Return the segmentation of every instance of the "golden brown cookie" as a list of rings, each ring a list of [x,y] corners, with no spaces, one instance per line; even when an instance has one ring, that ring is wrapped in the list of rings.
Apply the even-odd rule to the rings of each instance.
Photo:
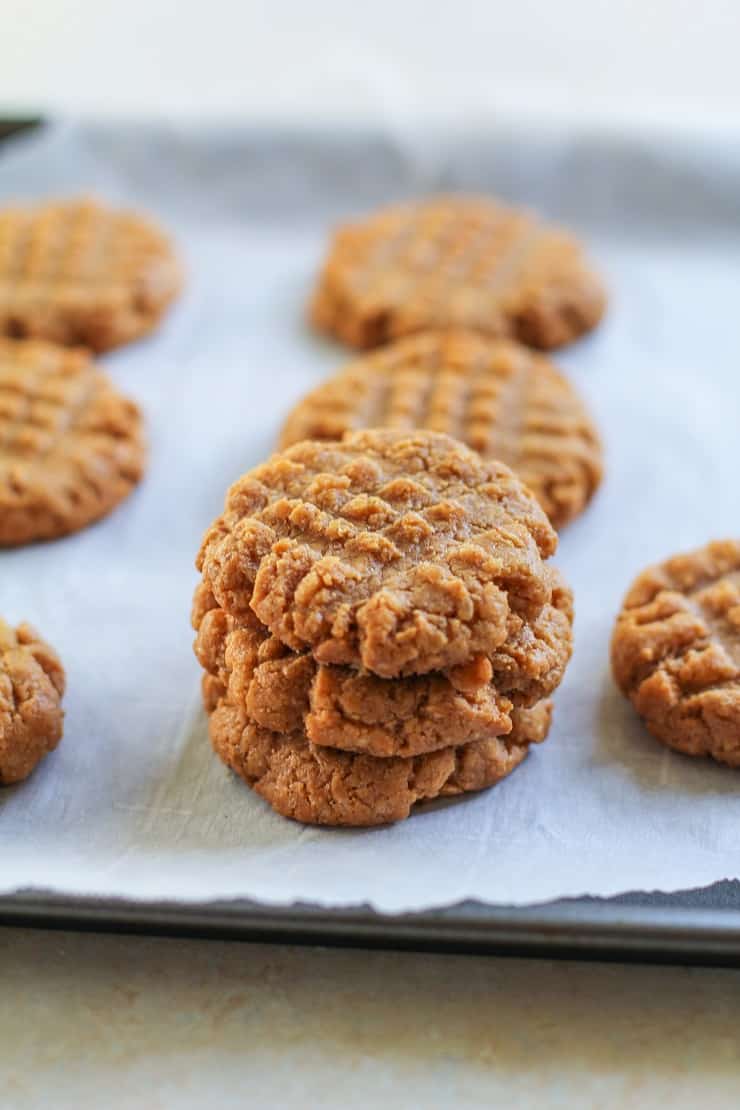
[[[16,783],[28,777],[40,761],[57,746],[63,732],[63,713],[61,702],[65,687],[65,672],[58,657],[51,647],[42,640],[30,625],[23,623],[15,630],[0,618],[0,786]]]
[[[152,330],[182,287],[182,271],[169,240],[155,225],[135,213],[110,209],[87,198],[0,209],[0,334],[17,338],[43,339],[66,345],[82,345],[99,352],[123,344]]]
[[[403,429],[426,428],[454,436],[487,458],[495,458],[511,467],[535,494],[556,529],[563,526],[582,512],[602,481],[602,453],[598,434],[579,395],[569,381],[543,356],[510,341],[493,339],[470,331],[452,330],[444,332],[424,332],[401,340],[359,358],[304,397],[291,412],[283,428],[280,443],[282,449],[302,440],[339,440],[346,432],[362,428],[389,427]]]
[[[616,622],[611,649],[613,670],[618,686],[631,700],[653,735],[673,748],[692,756],[710,756],[725,764],[740,767],[740,540],[716,541],[692,553],[676,556],[642,573],[632,585]]]
[[[532,637],[521,643],[514,634],[504,650],[496,652],[495,667],[484,656],[449,671],[389,680],[348,667],[316,663],[309,651],[294,652],[268,633],[254,618],[239,622],[219,608],[203,583],[197,588],[192,621],[197,632],[195,652],[206,673],[203,682],[204,702],[211,712],[221,698],[244,709],[252,723],[271,732],[290,733],[304,731],[312,743],[381,757],[412,756],[442,748],[458,746],[510,733],[514,704],[529,707],[552,692],[560,682],[571,651],[571,593],[559,578],[553,588],[553,604],[548,604],[531,624]]]
[[[565,231],[542,224],[531,215],[484,197],[444,196],[384,209],[359,222],[340,227],[335,234],[312,301],[310,313],[314,326],[355,347],[369,348],[410,333],[430,328],[469,327],[497,337],[511,337],[533,347],[548,349],[561,346],[593,328],[602,317],[606,302],[603,286],[587,262],[578,242]]]
[[[411,433],[383,430],[349,434],[341,443],[301,442],[236,481],[228,493],[225,511],[206,533],[197,562],[209,589],[224,612],[239,619],[251,612],[281,641],[297,652],[310,647],[317,662],[360,666],[384,678],[447,669],[493,653],[505,643],[516,620],[526,638],[528,624],[551,599],[552,585],[543,560],[555,551],[557,537],[535,499],[505,465],[482,458],[449,436],[423,431]]]
[[[9,546],[58,537],[73,532],[107,514],[130,493],[143,474],[145,454],[141,417],[137,406],[115,390],[105,375],[97,369],[86,352],[40,342],[0,339],[0,546]]]
[[[392,757],[383,759],[315,746],[300,732],[285,734],[270,732],[249,722],[243,711],[223,702],[210,718],[210,740],[218,756],[281,815],[308,824],[343,826],[374,826],[407,819],[412,806],[419,801],[480,790],[492,786],[512,772],[525,758],[530,744],[544,741],[550,726],[551,702],[544,702],[530,710],[516,710],[513,729],[509,736],[441,750],[411,758]]]

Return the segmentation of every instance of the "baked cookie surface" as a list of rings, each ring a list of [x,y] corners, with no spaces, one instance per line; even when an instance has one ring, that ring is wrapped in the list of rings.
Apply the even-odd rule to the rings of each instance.
[[[722,763],[740,768],[740,540],[717,541],[689,554],[675,556],[639,575],[629,590],[616,623],[611,646],[612,667],[618,686],[630,699],[652,734],[664,743],[688,755],[709,756]]]
[[[0,339],[0,546],[10,546],[59,537],[79,529],[108,513],[132,491],[144,472],[145,450],[140,413],[135,403],[117,392],[104,374],[97,369],[85,351],[59,347],[45,342]]]
[[[337,229],[311,303],[310,314],[314,326],[355,347],[370,348],[403,335],[429,328],[468,327],[499,337],[512,337],[530,346],[546,349],[559,347],[593,328],[602,317],[607,302],[602,284],[588,264],[578,241],[565,231],[539,223],[532,215],[485,198],[449,195],[383,209],[358,222]]]
[[[348,430],[385,427],[404,429],[426,428],[454,436],[487,458],[495,458],[511,467],[535,494],[556,529],[563,526],[582,512],[602,481],[602,452],[598,433],[574,386],[543,356],[511,341],[493,339],[471,331],[420,332],[360,357],[304,397],[288,416],[281,435],[281,449],[301,440],[339,440]]]
[[[31,626],[23,623],[16,630],[0,618],[0,785],[11,785],[28,777],[42,758],[57,746],[63,732],[63,713],[61,702],[65,687],[65,673],[57,654],[42,640]]]
[[[454,748],[448,748],[411,758],[394,757],[382,759],[312,745],[302,733],[282,734],[262,729],[247,720],[242,711],[224,702],[210,716],[210,739],[218,756],[281,815],[309,824],[361,827],[386,824],[407,818],[413,805],[420,801],[470,792],[490,787],[511,773],[525,758],[530,744],[544,740],[550,727],[551,703],[545,702],[531,709],[516,711],[510,735]]]
[[[0,334],[18,338],[43,339],[70,346],[81,345],[99,352],[123,344],[150,331],[182,288],[182,270],[169,240],[154,224],[133,212],[113,210],[88,199],[0,208]]]
[[[543,561],[556,549],[557,537],[536,500],[505,465],[484,459],[450,437],[436,433],[383,430],[349,434],[341,443],[301,442],[237,480],[227,495],[225,511],[205,534],[197,564],[207,587],[226,614],[240,619],[251,612],[279,640],[297,652],[309,648],[317,662],[358,666],[386,678],[447,669],[493,653],[507,640],[513,622],[521,621],[523,629],[551,599],[552,584]]]
[[[211,712],[222,698],[243,709],[254,725],[277,733],[304,732],[311,743],[381,757],[414,755],[510,734],[515,707],[534,705],[558,686],[571,652],[571,593],[560,580],[553,590],[553,598],[531,625],[532,635],[525,644],[515,639],[497,652],[493,662],[483,656],[448,671],[389,680],[350,667],[317,663],[309,651],[293,652],[260,626],[256,619],[239,622],[225,614],[203,584],[197,589],[192,621],[197,632],[195,652],[206,673],[203,682],[204,703]]]

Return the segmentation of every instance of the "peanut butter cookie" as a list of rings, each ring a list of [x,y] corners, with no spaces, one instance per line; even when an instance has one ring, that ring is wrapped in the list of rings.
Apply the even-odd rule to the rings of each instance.
[[[529,214],[482,197],[444,196],[384,209],[359,222],[342,226],[335,234],[309,310],[314,326],[353,346],[367,349],[404,335],[429,328],[469,327],[497,337],[511,337],[533,347],[548,349],[564,345],[595,326],[603,316],[606,300],[603,286],[589,266],[576,239],[564,231],[541,224]]]
[[[224,702],[214,710],[210,720],[210,737],[217,755],[280,814],[307,824],[342,826],[375,826],[407,819],[412,806],[420,801],[480,790],[492,786],[511,773],[526,757],[530,744],[544,741],[550,726],[551,704],[546,701],[531,709],[516,711],[512,731],[507,737],[495,738],[455,748],[447,748],[413,758],[395,757],[380,759],[364,754],[353,754],[311,744],[302,733],[281,734],[268,731],[250,723],[242,710]]]
[[[500,650],[516,624],[525,640],[529,623],[552,599],[552,583],[543,561],[556,549],[557,537],[536,500],[505,465],[481,457],[454,439],[438,433],[384,430],[352,433],[339,443],[306,442],[295,445],[244,476],[229,490],[224,514],[206,532],[197,563],[207,587],[226,614],[240,619],[251,612],[278,639],[295,651],[310,649],[317,662],[355,666],[386,678],[448,669]]]
[[[86,352],[36,341],[0,340],[0,546],[11,546],[58,537],[73,532],[107,514],[130,493],[143,474],[145,453],[140,412],[134,403],[117,392],[104,374],[97,369]]]
[[[496,458],[510,466],[535,494],[556,529],[562,527],[583,511],[601,482],[602,454],[598,433],[575,388],[545,357],[510,341],[493,339],[470,331],[452,330],[444,332],[424,332],[401,340],[359,358],[301,400],[286,419],[280,442],[282,449],[302,440],[339,440],[348,430],[382,427],[405,429],[425,428],[455,436],[487,458]]]
[[[27,778],[42,759],[57,746],[63,732],[63,713],[61,702],[65,687],[65,673],[57,655],[28,624],[22,624],[15,630],[0,618],[0,785],[9,785]]]
[[[66,345],[82,345],[99,352],[123,344],[152,330],[182,287],[182,272],[169,240],[151,222],[132,212],[112,210],[90,200],[74,200],[0,209],[0,334],[16,338],[43,339]]]
[[[716,541],[692,553],[676,556],[640,574],[629,591],[616,623],[611,648],[613,670],[618,686],[631,700],[652,734],[664,743],[690,756],[709,756],[729,766],[740,767],[740,540]]]

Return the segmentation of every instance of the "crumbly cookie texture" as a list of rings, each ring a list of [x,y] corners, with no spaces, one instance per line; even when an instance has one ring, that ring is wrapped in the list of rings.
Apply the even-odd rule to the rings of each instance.
[[[57,654],[42,640],[31,626],[23,623],[16,630],[0,618],[0,786],[16,783],[28,777],[42,758],[57,746],[63,732],[63,713],[61,702],[65,687],[65,673]]]
[[[15,338],[42,339],[69,346],[81,345],[100,352],[130,341],[152,330],[182,288],[182,271],[169,239],[153,224],[135,213],[110,209],[87,198],[0,209],[0,334]]]
[[[548,349],[566,344],[597,325],[607,304],[603,285],[590,267],[577,240],[562,230],[544,225],[529,214],[482,197],[444,196],[384,209],[358,222],[340,227],[335,234],[309,310],[315,328],[330,333],[351,346],[370,348],[407,334],[428,328],[469,327],[497,337],[513,338],[533,347]]]
[[[505,650],[499,649],[493,662],[484,656],[444,672],[389,680],[345,666],[318,664],[309,651],[294,652],[272,636],[254,618],[239,622],[221,609],[203,583],[197,588],[193,608],[193,623],[196,630],[195,652],[204,670],[203,691],[206,707],[211,712],[222,698],[243,709],[254,724],[275,733],[305,732],[311,743],[381,757],[414,755],[510,734],[514,706],[531,706],[552,692],[558,685],[571,652],[571,594],[558,576],[553,588],[553,599],[530,625],[532,634],[522,641],[514,635]]]
[[[552,586],[543,561],[556,550],[557,536],[534,497],[505,465],[481,457],[447,435],[421,431],[412,433],[384,430],[352,433],[339,443],[301,442],[242,477],[228,492],[224,513],[206,533],[197,562],[207,586],[226,613],[240,619],[251,611],[278,639],[297,652],[310,647],[317,662],[358,666],[383,677],[442,670],[491,654],[507,640],[513,618],[528,622],[551,600]]]
[[[414,803],[489,788],[512,772],[525,758],[530,744],[545,740],[550,724],[552,704],[545,702],[531,709],[516,711],[510,735],[408,758],[394,757],[381,759],[312,745],[301,732],[282,734],[263,729],[249,722],[242,710],[223,702],[210,717],[210,736],[214,748],[219,757],[281,815],[309,824],[344,826],[374,826],[407,819]]]
[[[740,540],[717,541],[691,553],[674,557],[642,573],[632,585],[616,623],[611,646],[612,666],[618,686],[631,700],[653,735],[673,748],[692,756],[709,756],[729,766],[740,767]]]
[[[58,537],[73,532],[107,514],[130,493],[143,475],[146,454],[140,412],[135,403],[117,392],[104,374],[97,369],[86,352],[37,341],[0,339],[0,546],[11,546]]]
[[[562,527],[584,510],[602,480],[602,452],[598,433],[577,391],[547,358],[519,344],[463,330],[420,332],[360,357],[304,397],[291,412],[283,428],[280,443],[282,449],[302,440],[339,440],[346,432],[363,428],[388,427],[407,430],[426,428],[452,435],[488,458],[495,458],[510,466],[535,494],[556,529]]]

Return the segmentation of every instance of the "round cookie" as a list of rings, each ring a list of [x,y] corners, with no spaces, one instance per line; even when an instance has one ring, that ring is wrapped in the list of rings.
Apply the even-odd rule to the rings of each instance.
[[[419,332],[359,358],[301,400],[287,418],[279,443],[282,449],[302,440],[339,440],[345,432],[365,427],[425,428],[453,435],[487,458],[496,458],[511,467],[535,494],[556,529],[563,526],[582,512],[602,481],[602,452],[598,434],[584,405],[571,383],[545,358],[520,345],[469,331]]]
[[[596,326],[607,304],[603,286],[588,264],[579,243],[565,231],[539,223],[530,213],[504,206],[491,198],[459,196],[438,197],[384,209],[358,222],[340,227],[334,236],[311,303],[310,316],[314,326],[355,347],[370,348],[407,334],[430,328],[469,327],[497,337],[515,338],[530,346],[546,349],[562,346]]]
[[[61,536],[76,531],[110,512],[136,486],[144,471],[145,449],[140,412],[135,403],[117,392],[104,374],[97,369],[86,352],[41,342],[0,339],[0,546],[13,546]]]
[[[58,656],[29,625],[24,623],[15,630],[0,618],[0,786],[16,783],[28,777],[42,758],[57,746],[63,732],[63,713],[61,702],[65,687],[65,673]]]
[[[717,541],[691,553],[674,557],[640,574],[629,590],[616,623],[611,646],[612,666],[618,686],[631,700],[652,734],[664,743],[690,756],[709,756],[729,766],[740,767],[740,540]]]
[[[66,345],[81,345],[100,352],[130,341],[152,330],[182,288],[182,272],[169,239],[153,224],[135,213],[110,209],[86,198],[0,209],[0,334],[16,338],[43,339]]]
[[[571,651],[571,593],[559,578],[553,588],[553,603],[546,605],[531,626],[533,635],[525,645],[514,643],[496,659],[497,671],[485,656],[445,672],[388,680],[348,667],[316,663],[310,652],[291,652],[254,619],[239,623],[219,608],[203,583],[197,588],[192,619],[197,632],[195,652],[206,673],[203,682],[204,701],[210,712],[222,698],[243,709],[256,726],[279,733],[304,732],[311,743],[381,757],[412,756],[447,747],[454,747],[510,733],[514,705],[530,706],[551,693],[559,683]]]
[[[530,710],[517,710],[511,735],[409,758],[377,759],[365,754],[355,754],[312,745],[300,731],[287,735],[264,730],[247,721],[243,711],[223,702],[213,713],[210,720],[210,739],[218,756],[281,815],[308,824],[361,827],[386,824],[407,818],[413,805],[421,801],[480,790],[494,785],[513,771],[525,759],[530,744],[544,741],[550,726],[551,702],[544,702]]]
[[[292,447],[245,475],[228,492],[225,511],[206,533],[197,562],[207,586],[226,613],[239,618],[251,611],[281,641],[296,651],[310,648],[318,662],[359,666],[385,678],[446,669],[492,653],[506,641],[514,616],[527,623],[550,601],[552,588],[543,560],[554,552],[558,538],[532,495],[505,465],[482,458],[450,437],[437,433],[384,430],[349,434],[340,444],[305,442]]]

